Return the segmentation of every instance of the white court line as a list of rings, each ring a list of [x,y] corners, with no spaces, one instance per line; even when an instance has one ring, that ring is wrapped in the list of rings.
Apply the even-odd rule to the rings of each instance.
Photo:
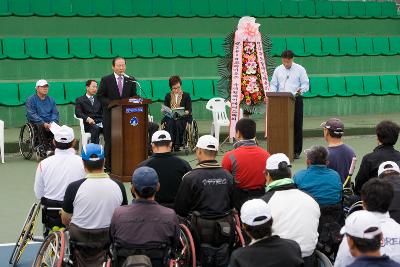
[[[9,246],[13,246],[16,244],[14,243],[2,243],[4,244],[0,244],[0,247]],[[43,242],[39,242],[33,241],[31,242],[29,242],[28,245],[34,244],[38,244]]]

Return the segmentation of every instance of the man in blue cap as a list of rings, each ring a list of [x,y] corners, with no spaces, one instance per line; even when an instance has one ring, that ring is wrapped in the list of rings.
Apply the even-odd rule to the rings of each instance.
[[[82,264],[78,266],[94,266],[89,264],[102,263],[98,262],[106,253],[105,247],[110,243],[109,236],[109,227],[114,210],[119,206],[128,204],[125,189],[122,183],[117,180],[111,179],[104,171],[104,163],[105,159],[103,146],[91,143],[83,147],[81,155],[86,173],[85,178],[72,182],[67,188],[64,198],[61,217],[63,224],[69,227],[71,239],[80,243],[97,243],[96,248],[88,249],[77,247],[73,251],[73,255],[76,262]]]
[[[132,176],[132,183],[131,192],[134,197],[133,204],[120,207],[115,210],[111,221],[110,230],[111,239],[117,250],[121,248],[127,248],[138,247],[147,249],[148,255],[152,262],[153,266],[163,266],[163,259],[160,253],[151,253],[150,248],[163,250],[162,246],[169,248],[175,249],[179,240],[179,223],[176,214],[172,209],[161,206],[155,200],[155,195],[160,187],[157,172],[152,168],[144,166],[136,169]]]

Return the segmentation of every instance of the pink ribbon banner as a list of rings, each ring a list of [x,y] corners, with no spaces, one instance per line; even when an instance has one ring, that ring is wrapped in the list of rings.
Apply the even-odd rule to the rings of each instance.
[[[264,55],[262,44],[261,33],[257,30],[260,24],[256,23],[254,18],[250,17],[243,17],[239,22],[237,31],[235,33],[233,49],[232,75],[231,92],[231,102],[230,125],[230,129],[229,134],[231,138],[235,137],[235,130],[237,121],[240,119],[240,105],[242,93],[241,87],[242,83],[242,66],[243,46],[243,42],[254,42],[255,44],[257,57],[258,69],[260,73],[262,86],[265,93],[270,90],[270,88]],[[265,94],[265,102],[267,103],[267,99]],[[266,131],[265,135],[267,135]]]

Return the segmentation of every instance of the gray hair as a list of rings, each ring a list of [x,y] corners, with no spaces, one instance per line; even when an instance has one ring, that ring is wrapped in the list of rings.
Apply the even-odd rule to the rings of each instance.
[[[329,152],[328,151],[324,146],[320,146],[316,145],[305,151],[307,158],[311,163],[313,165],[324,165],[326,164]]]

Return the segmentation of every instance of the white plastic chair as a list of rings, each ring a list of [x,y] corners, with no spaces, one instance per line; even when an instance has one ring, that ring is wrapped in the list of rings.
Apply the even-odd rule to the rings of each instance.
[[[79,120],[80,130],[81,136],[79,144],[79,150],[82,151],[82,148],[83,146],[88,144],[91,137],[91,134],[87,132],[85,132],[84,126],[83,119],[76,117],[75,113],[74,115],[74,118],[78,120]]]
[[[0,120],[0,149],[1,159],[1,163],[4,163],[4,153],[5,155],[4,148],[4,121]]]
[[[230,123],[230,121],[227,115],[226,111],[226,107],[227,103],[226,104],[225,99],[217,97],[218,98],[213,98],[208,101],[205,108],[211,111],[213,116],[213,120],[211,128],[211,135],[215,136],[219,143],[219,138],[220,130],[221,126],[229,127]]]

